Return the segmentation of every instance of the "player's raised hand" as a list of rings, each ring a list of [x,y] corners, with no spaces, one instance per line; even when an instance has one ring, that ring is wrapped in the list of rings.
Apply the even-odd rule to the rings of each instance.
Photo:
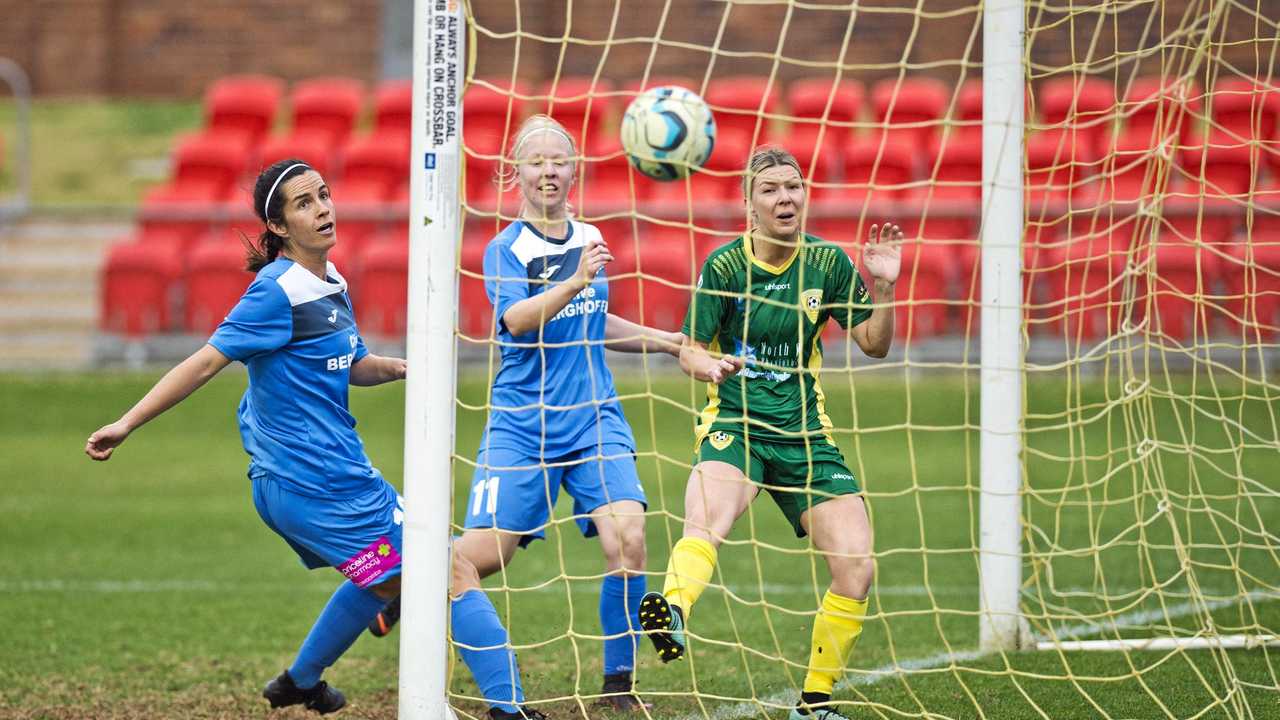
[[[584,286],[589,285],[603,267],[614,259],[606,243],[601,239],[593,239],[587,243],[582,252],[577,277],[582,282]]]
[[[723,356],[706,370],[707,381],[716,384],[720,384],[743,369],[744,365],[743,359],[735,356]]]
[[[100,461],[108,460],[116,447],[123,443],[131,431],[122,420],[117,422],[104,426],[89,436],[84,452],[92,459]]]
[[[863,265],[874,280],[895,283],[899,276],[901,264],[901,246],[905,237],[898,225],[887,223],[881,226],[871,225],[868,241],[863,250]]]

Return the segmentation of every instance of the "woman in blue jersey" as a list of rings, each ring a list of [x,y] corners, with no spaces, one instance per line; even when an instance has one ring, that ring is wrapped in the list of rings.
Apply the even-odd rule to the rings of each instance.
[[[487,294],[494,306],[503,363],[493,382],[487,427],[482,438],[461,537],[454,543],[455,559],[472,564],[482,578],[499,571],[512,560],[517,548],[543,536],[561,486],[574,500],[574,517],[584,535],[599,537],[606,561],[598,610],[605,639],[602,704],[621,710],[642,710],[642,704],[632,691],[638,604],[645,591],[644,493],[635,468],[635,444],[603,356],[604,348],[630,352],[666,352],[678,356],[681,335],[638,325],[608,313],[608,282],[602,270],[613,258],[599,230],[570,216],[567,198],[576,178],[577,148],[571,136],[552,118],[540,114],[526,120],[513,138],[511,161],[515,171],[504,181],[516,183],[523,199],[519,217],[488,244],[483,263]],[[508,653],[466,658],[495,717],[502,717],[523,701],[514,656]],[[453,614],[497,616],[483,592],[467,593],[454,602]],[[495,648],[509,644],[506,631],[458,638],[459,621],[454,620],[455,642]]]
[[[249,257],[249,269],[258,275],[205,346],[172,369],[120,419],[92,433],[84,451],[95,460],[106,461],[133,431],[187,397],[234,360],[246,364],[250,381],[238,409],[240,432],[248,455],[255,507],[265,523],[288,542],[308,568],[336,567],[347,579],[334,593],[304,641],[292,666],[268,684],[263,693],[273,707],[299,704],[323,714],[339,710],[346,702],[343,694],[319,679],[323,670],[335,662],[388,600],[399,595],[402,505],[397,492],[370,463],[348,408],[348,385],[370,386],[405,378],[405,360],[369,354],[358,332],[345,281],[326,256],[336,241],[336,218],[328,187],[319,174],[301,162],[287,159],[266,169],[257,178],[253,195],[255,211],[267,226]]]
[[[600,537],[607,573],[602,583],[599,613],[605,639],[602,702],[619,710],[640,710],[641,704],[632,692],[638,602],[645,592],[644,492],[634,466],[635,443],[604,358],[604,348],[628,352],[666,352],[678,356],[682,335],[641,326],[608,313],[608,282],[603,270],[613,257],[598,229],[571,216],[567,200],[576,178],[578,150],[571,136],[552,118],[540,114],[525,121],[512,142],[513,179],[522,194],[520,217],[490,241],[483,259],[487,293],[494,306],[503,363],[493,382],[488,423],[481,441],[464,525],[466,529],[455,548],[485,577],[510,563],[517,548],[544,536],[560,486],[574,499],[574,515],[583,535]]]

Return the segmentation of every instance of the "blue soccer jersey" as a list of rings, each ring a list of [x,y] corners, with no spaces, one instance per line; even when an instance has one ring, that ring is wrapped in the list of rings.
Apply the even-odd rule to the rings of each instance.
[[[237,411],[244,446],[251,458],[249,475],[271,474],[296,494],[333,499],[355,497],[382,481],[368,459],[348,407],[349,368],[368,354],[356,327],[345,281],[330,262],[324,281],[289,259],[279,258],[262,269],[245,293],[208,341],[229,359],[246,363],[250,382]]]
[[[517,302],[544,292],[552,284],[569,280],[576,272],[586,243],[601,236],[593,225],[572,221],[564,239],[546,237],[526,223],[518,221],[504,229],[487,246],[484,258],[485,289],[498,317],[498,339],[502,347],[502,366],[494,381],[488,423],[481,447],[524,450],[534,457],[554,458],[587,448],[616,443],[634,449],[634,440],[621,408],[611,374],[605,362],[603,345],[608,307],[608,282],[603,271],[538,331],[514,337],[500,319]]]

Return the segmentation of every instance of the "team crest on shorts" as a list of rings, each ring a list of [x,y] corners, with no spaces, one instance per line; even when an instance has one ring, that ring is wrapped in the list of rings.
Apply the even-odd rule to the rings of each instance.
[[[708,438],[714,449],[719,450],[723,450],[729,446],[733,440],[733,436],[723,431],[717,431],[710,434]]]
[[[822,302],[822,297],[823,291],[819,288],[804,290],[801,296],[803,307],[806,315],[811,322],[816,324],[820,307]]]

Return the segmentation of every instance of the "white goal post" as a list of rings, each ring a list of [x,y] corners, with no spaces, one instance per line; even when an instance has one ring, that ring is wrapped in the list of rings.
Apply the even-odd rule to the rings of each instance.
[[[1025,648],[1030,633],[1020,611],[1021,553],[1022,422],[1023,404],[1022,281],[1024,78],[1023,58],[1024,0],[993,0],[987,3],[983,24],[982,217],[980,228],[981,274],[980,491],[980,648],[983,652]]]
[[[406,353],[408,368],[405,409],[403,598],[400,643],[399,716],[405,720],[444,720],[452,715],[447,703],[447,637],[451,479],[455,426],[456,349],[454,339],[457,311],[457,263],[461,221],[459,199],[463,162],[461,146],[463,92],[467,60],[465,10],[461,0],[415,0],[413,43],[413,109],[411,159],[410,244]]]

